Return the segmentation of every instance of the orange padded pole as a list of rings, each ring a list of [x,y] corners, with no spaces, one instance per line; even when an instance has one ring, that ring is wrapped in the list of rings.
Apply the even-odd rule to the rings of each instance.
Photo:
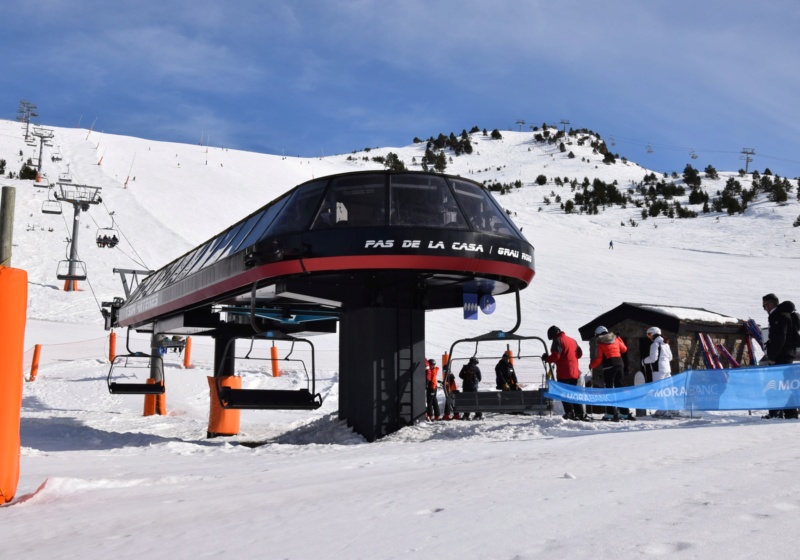
[[[144,407],[143,416],[160,415],[166,415],[166,393],[156,395],[144,395]],[[157,383],[155,379],[149,378],[147,380],[148,385]]]
[[[36,344],[34,350],[31,366],[30,375],[28,381],[30,382],[35,381],[38,374],[38,370],[41,350],[41,344]]]
[[[112,330],[109,336],[109,360],[112,364],[116,355],[116,333]]]
[[[188,369],[192,367],[191,361],[192,339],[191,337],[187,337],[185,343],[183,365],[184,363],[184,368]]]
[[[513,364],[514,362],[514,357],[513,352],[507,344],[507,350],[503,353],[510,357],[510,363]]]
[[[20,421],[23,386],[23,377],[24,335],[26,320],[28,288],[27,272],[23,270],[0,266],[0,308],[3,316],[0,322],[0,387],[0,505],[12,500],[16,494],[20,471]]]
[[[280,373],[278,359],[278,350],[276,346],[275,346],[273,341],[273,345],[271,348],[271,361],[272,373],[273,377],[280,377]]]
[[[210,406],[208,430],[208,437],[231,435],[235,435],[239,433],[240,427],[240,410],[236,409],[225,409],[220,406],[219,399],[217,393],[216,382],[214,377],[207,377],[210,390]],[[242,382],[241,376],[226,376],[221,378],[220,385],[224,387],[229,387],[233,389],[240,389]]]

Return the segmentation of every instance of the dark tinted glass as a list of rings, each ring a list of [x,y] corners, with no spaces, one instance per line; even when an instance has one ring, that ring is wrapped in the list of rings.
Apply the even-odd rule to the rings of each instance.
[[[385,225],[386,175],[376,175],[374,176],[351,177],[336,179],[328,190],[313,224],[311,229],[320,229],[341,226],[348,227]]]
[[[459,210],[452,193],[445,180],[437,175],[396,175],[391,177],[391,225],[426,226],[444,228],[468,228],[467,223]]]
[[[451,180],[458,201],[472,227],[480,231],[488,233],[494,233],[516,237],[524,238],[517,228],[498,204],[494,201],[489,193],[477,185],[463,181]]]
[[[266,232],[266,237],[287,233],[303,232],[309,225],[318,206],[324,189],[327,184],[328,180],[320,180],[297,188],[289,198],[286,204],[276,219]]]

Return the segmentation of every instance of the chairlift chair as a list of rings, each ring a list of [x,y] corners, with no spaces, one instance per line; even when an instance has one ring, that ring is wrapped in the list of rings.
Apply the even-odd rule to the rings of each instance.
[[[548,380],[553,378],[551,368],[542,361],[543,371],[540,388],[533,390],[507,391],[486,391],[450,394],[448,382],[444,383],[445,397],[452,400],[456,412],[489,412],[510,413],[537,412],[541,414],[547,411],[552,411],[552,401],[544,397]],[[516,347],[515,360],[534,359],[534,363],[540,362],[543,355],[548,353],[547,343],[541,337],[519,335],[515,333],[521,324],[521,311],[519,291],[515,289],[517,322],[510,331],[493,331],[476,337],[457,340],[450,346],[448,363],[444,365],[445,382],[453,371],[453,365],[462,361],[466,363],[470,358],[484,359],[492,363],[493,359],[500,359],[500,353],[481,355],[479,351],[481,344],[492,343],[504,343],[510,347],[513,343]],[[455,354],[455,347],[465,344],[474,344],[474,350],[469,356],[462,352]]]
[[[44,201],[42,205],[41,212],[44,214],[51,214],[58,215],[62,214],[62,207],[60,201],[47,199],[49,200]]]
[[[103,248],[113,248],[119,243],[119,236],[117,230],[112,227],[108,228],[99,228],[96,235],[96,242],[98,247]]]
[[[313,344],[308,340],[279,334],[274,333],[279,340],[291,340],[291,347],[287,355],[279,360],[286,362],[296,362],[300,363],[306,375],[307,387],[297,390],[257,389],[236,389],[221,385],[223,376],[218,373],[215,377],[217,395],[221,407],[227,409],[260,409],[283,410],[316,410],[322,405],[323,400],[320,394],[315,392],[315,356]],[[291,358],[296,342],[303,342],[309,344],[311,351],[311,370],[310,377],[303,360]],[[232,349],[235,339],[231,339],[226,346],[221,363],[225,363],[225,357]],[[251,337],[251,347],[244,359],[263,359],[261,358],[250,358],[253,340]],[[266,360],[271,358],[262,358]]]
[[[546,341],[536,336],[523,336],[505,333],[501,331],[495,331],[473,338],[455,341],[450,349],[450,358],[444,368],[445,382],[454,370],[454,366],[463,361],[465,363],[472,357],[488,363],[487,377],[492,377],[493,365],[504,352],[480,353],[481,343],[504,343],[516,346],[516,350],[513,354],[514,360],[533,360],[533,364],[542,364],[542,375],[540,385],[537,389],[527,389],[494,391],[463,392],[449,393],[449,383],[444,382],[445,398],[451,401],[455,413],[489,412],[498,413],[534,413],[543,414],[552,412],[552,401],[544,396],[548,380],[552,378],[551,368],[540,360],[542,355],[548,353]],[[456,354],[455,349],[460,344],[475,344],[473,355],[465,355],[463,351]]]
[[[69,260],[63,260],[58,263],[56,277],[60,280],[65,280],[84,281],[87,277],[85,262],[78,260],[73,261]]]
[[[128,329],[126,340],[126,347],[128,354],[116,355],[110,367],[107,379],[107,384],[110,394],[145,395],[159,395],[165,393],[163,358],[159,355],[155,356],[141,352],[132,352],[129,347],[129,339],[130,329]],[[160,373],[161,381],[153,380],[150,376],[154,368]],[[112,379],[133,378],[135,382],[128,381],[120,382]],[[146,377],[149,382],[140,381]]]

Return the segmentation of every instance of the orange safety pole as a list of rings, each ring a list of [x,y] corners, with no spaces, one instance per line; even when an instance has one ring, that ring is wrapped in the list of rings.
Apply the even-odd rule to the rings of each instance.
[[[187,336],[184,351],[184,355],[183,364],[186,369],[192,368],[191,360],[192,338]]]
[[[507,345],[507,350],[503,353],[510,357],[510,363],[513,364],[514,362],[514,358],[513,351],[511,350],[509,345]]]
[[[116,333],[112,330],[109,336],[109,360],[112,364],[116,356]]]
[[[209,421],[207,435],[209,438],[219,436],[235,435],[239,433],[240,427],[240,409],[224,409],[220,404],[217,392],[216,377],[207,377],[210,390],[210,404]],[[233,389],[240,389],[242,382],[241,376],[235,376],[231,375],[220,378],[220,385],[224,387],[229,387]]]
[[[442,379],[445,383],[446,382],[445,373],[445,371],[449,362],[449,355],[446,351],[442,356]]]
[[[3,319],[0,323],[0,354],[3,358],[0,362],[0,504],[10,502],[16,494],[20,472],[20,422],[23,386],[24,336],[26,320],[28,289],[28,279],[26,271],[0,265],[0,307],[3,311]]]
[[[160,415],[166,415],[166,394],[150,395],[145,395],[143,416]],[[148,377],[147,382],[149,384],[161,383],[163,382],[158,382],[154,379]]]
[[[278,359],[278,350],[276,346],[275,346],[273,341],[273,345],[271,348],[271,359],[272,373],[273,377],[280,377],[280,373]]]
[[[28,381],[30,382],[35,381],[38,373],[39,362],[40,358],[41,348],[41,344],[36,344],[34,350],[31,366],[30,375]]]

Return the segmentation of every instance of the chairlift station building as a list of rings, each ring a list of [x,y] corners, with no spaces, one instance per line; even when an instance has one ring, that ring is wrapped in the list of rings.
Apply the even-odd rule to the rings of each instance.
[[[480,184],[457,177],[424,172],[353,172],[306,181],[144,279],[126,301],[116,300],[107,316],[107,327],[128,327],[157,334],[206,335],[215,339],[214,377],[234,376],[234,357],[225,351],[232,339],[254,337],[273,338],[335,332],[339,329],[339,417],[370,441],[414,423],[425,415],[425,310],[461,307],[476,297],[508,293],[526,288],[534,276],[533,248],[488,191]],[[248,401],[252,408],[280,408],[282,401],[303,409],[303,403],[291,398],[291,404],[266,392]]]

